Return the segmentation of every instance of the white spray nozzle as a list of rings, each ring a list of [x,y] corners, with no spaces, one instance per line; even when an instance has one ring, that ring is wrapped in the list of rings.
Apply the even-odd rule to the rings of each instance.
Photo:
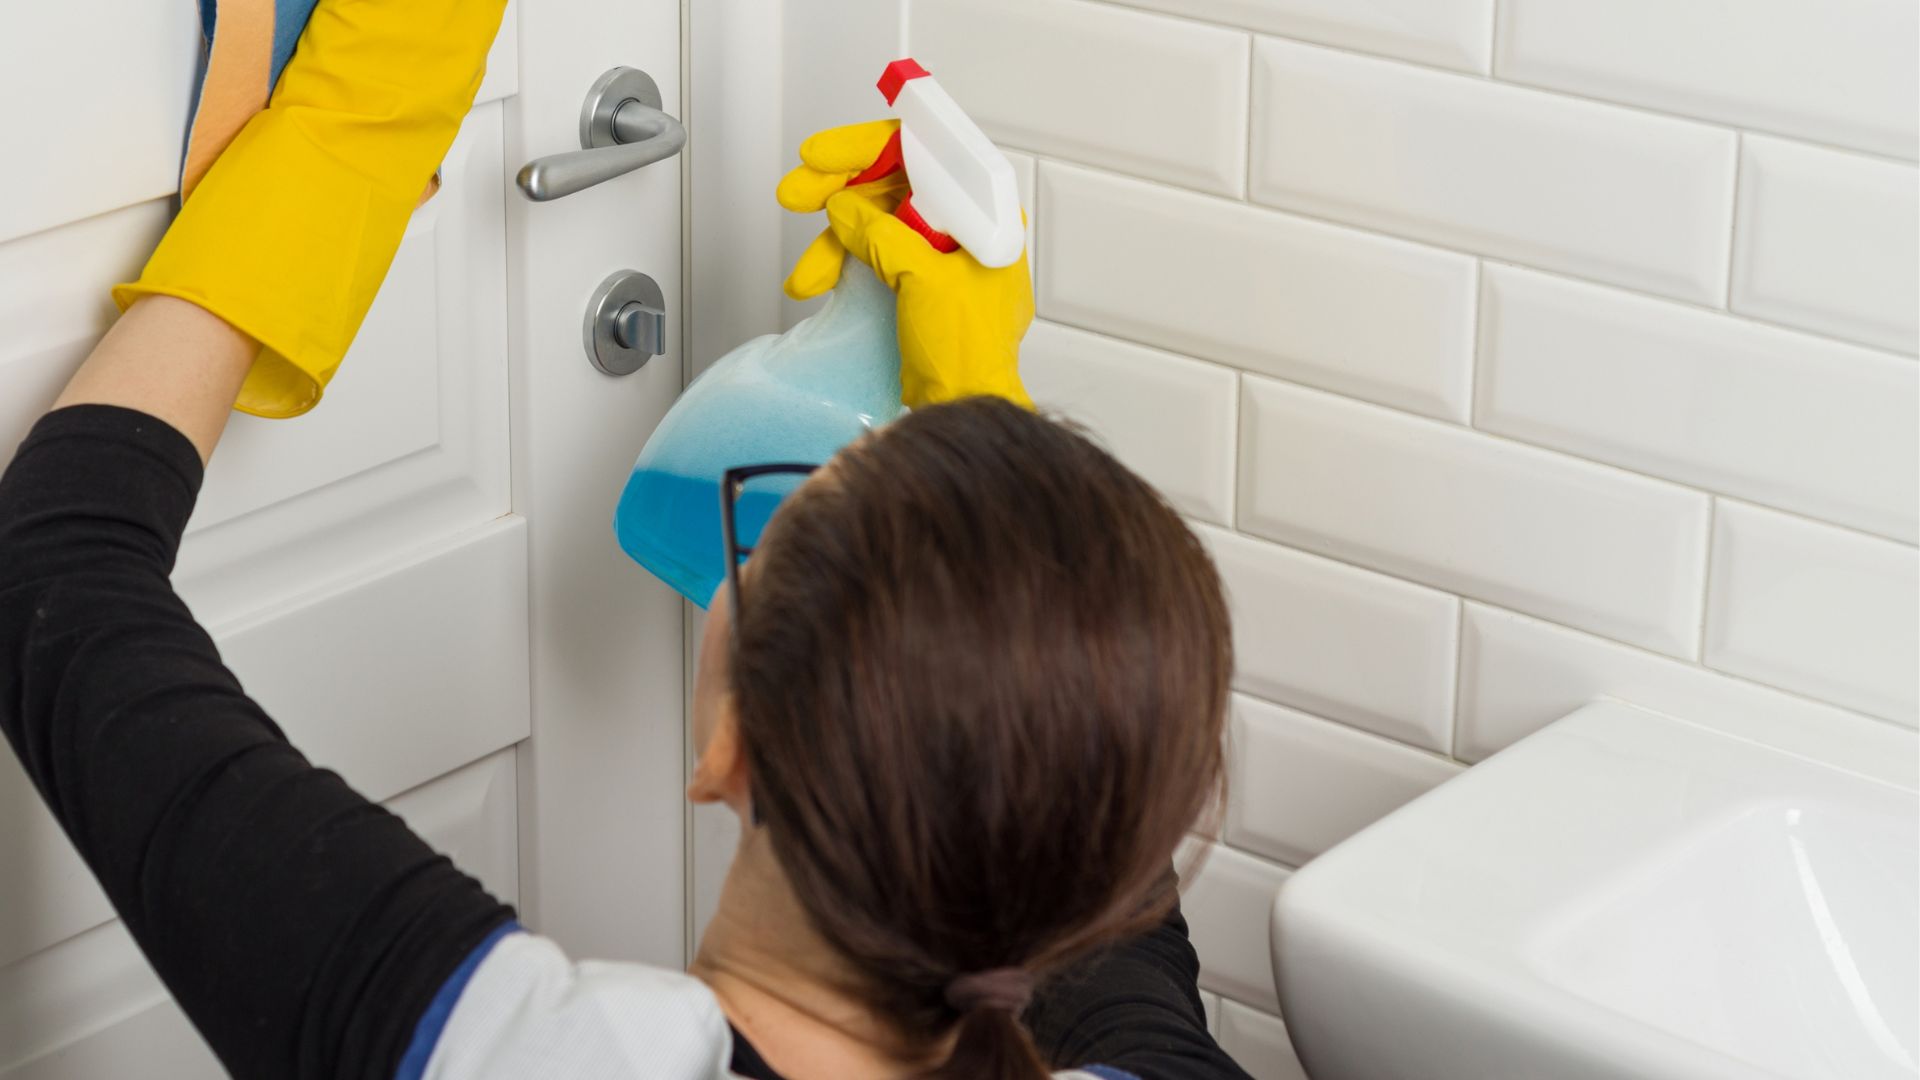
[[[1015,173],[1009,161],[923,67],[910,58],[889,63],[878,85],[901,122],[900,149],[913,191],[909,202],[902,204],[900,216],[945,250],[939,234],[945,234],[987,268],[1013,265],[1024,254],[1025,232]]]

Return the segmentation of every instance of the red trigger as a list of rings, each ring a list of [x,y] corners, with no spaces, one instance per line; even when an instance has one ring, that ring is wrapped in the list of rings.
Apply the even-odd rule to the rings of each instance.
[[[846,183],[851,187],[876,181],[904,168],[900,131],[896,130],[873,163]],[[894,215],[915,230],[937,251],[944,254],[957,250],[959,245],[952,236],[934,229],[912,205],[911,194],[901,201]]]
[[[937,251],[944,254],[958,250],[959,244],[951,235],[938,231],[931,226],[912,204],[912,198],[910,194],[902,200],[895,212],[895,216],[922,236]]]
[[[847,181],[848,186],[854,186],[879,180],[904,167],[900,132],[895,130],[873,163],[860,173]]]

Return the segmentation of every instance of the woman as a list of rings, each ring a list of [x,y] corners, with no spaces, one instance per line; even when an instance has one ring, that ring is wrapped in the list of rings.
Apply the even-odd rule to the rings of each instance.
[[[157,297],[138,302],[109,333],[0,480],[0,726],[149,958],[229,1070],[241,1077],[543,1077],[1036,1077],[1050,1066],[1106,1065],[1143,1078],[1243,1076],[1207,1037],[1167,870],[1178,837],[1217,797],[1230,650],[1219,586],[1202,548],[1148,487],[1079,435],[1009,404],[984,397],[920,410],[845,452],[787,499],[709,625],[694,700],[701,754],[690,796],[732,806],[744,837],[691,977],[629,965],[573,964],[390,816],[302,758],[240,688],[166,580],[206,457],[255,351],[248,339],[193,304]]]
[[[287,376],[339,360],[307,338],[266,339],[303,318],[255,264],[246,283],[276,317],[227,301],[222,269],[195,237],[224,206],[242,205],[249,171],[223,159],[175,225],[125,311],[0,477],[0,729],[173,995],[233,1075],[264,1078],[751,1077],[1040,1077],[1050,1067],[1145,1079],[1244,1076],[1207,1036],[1169,868],[1175,843],[1218,802],[1230,649],[1219,584],[1203,549],[1148,487],[1079,435],[1004,402],[978,398],[922,409],[844,452],[790,497],[752,547],[709,622],[694,699],[699,759],[689,795],[738,812],[744,838],[691,975],[625,964],[573,963],[383,810],[301,756],[240,687],[167,578],[224,419],[267,353],[305,402],[325,379]],[[384,155],[386,202],[402,209],[438,160],[429,145],[404,169]],[[459,111],[435,105],[433,127],[399,101],[385,119],[450,138]],[[386,5],[337,4],[335,31],[363,39]],[[377,276],[391,249],[351,250],[352,274]],[[311,317],[350,337],[355,311],[322,309]],[[412,43],[446,63],[446,37]],[[470,101],[484,39],[459,88]],[[293,64],[325,60],[308,37]]]

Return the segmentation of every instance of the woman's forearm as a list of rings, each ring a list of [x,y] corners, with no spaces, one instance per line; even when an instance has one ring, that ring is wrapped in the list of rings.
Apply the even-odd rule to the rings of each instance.
[[[192,303],[167,296],[149,296],[135,302],[101,340],[56,401],[54,409],[81,404],[114,405],[155,416],[191,440],[203,464],[210,459],[258,346],[254,341],[213,314]]]

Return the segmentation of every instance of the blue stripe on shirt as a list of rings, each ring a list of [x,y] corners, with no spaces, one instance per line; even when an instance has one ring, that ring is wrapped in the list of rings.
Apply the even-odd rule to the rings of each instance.
[[[440,987],[422,1015],[395,1074],[396,1080],[421,1080],[434,1049],[457,1002],[476,969],[498,942],[505,937],[522,929],[518,922],[510,920],[494,930],[473,949]]]

